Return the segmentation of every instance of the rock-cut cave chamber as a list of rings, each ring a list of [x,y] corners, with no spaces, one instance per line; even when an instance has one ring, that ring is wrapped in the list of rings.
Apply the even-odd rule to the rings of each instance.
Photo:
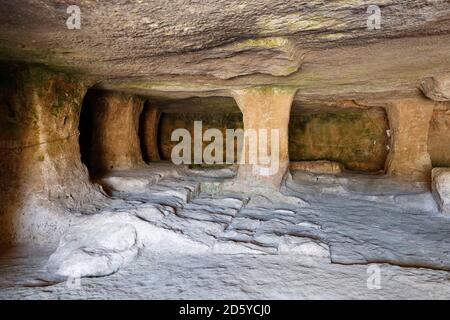
[[[156,253],[167,258],[167,252],[202,269],[201,261],[191,261],[186,255],[202,255],[208,263],[221,259],[234,270],[234,256],[257,257],[258,265],[248,268],[262,273],[284,256],[286,279],[291,272],[319,280],[316,274],[303,273],[293,262],[313,258],[318,273],[329,274],[348,269],[362,277],[368,264],[381,264],[400,279],[407,276],[426,279],[413,290],[401,281],[384,293],[391,297],[420,296],[429,289],[427,281],[436,286],[434,294],[450,297],[449,288],[435,279],[449,277],[450,217],[450,48],[448,19],[450,8],[442,7],[433,24],[423,25],[418,21],[400,23],[398,13],[387,27],[388,37],[363,31],[345,32],[332,26],[318,26],[316,32],[292,31],[291,17],[274,7],[265,15],[266,23],[259,22],[259,33],[244,34],[245,28],[210,23],[209,36],[191,34],[187,27],[184,36],[164,30],[148,38],[131,36],[113,22],[109,27],[98,21],[100,6],[85,15],[85,26],[79,30],[39,33],[29,23],[24,40],[34,39],[29,46],[20,44],[9,18],[0,18],[6,36],[0,38],[0,242],[5,253],[18,246],[46,248],[38,281],[55,284],[71,276],[88,277],[109,276],[143,263],[145,254]],[[221,163],[194,162],[215,139],[210,137],[195,144],[196,126],[201,121],[201,137],[210,128],[225,138],[228,130],[277,130],[276,143],[264,150],[279,163],[274,173],[267,175],[262,167],[249,161],[255,151],[233,136],[231,149],[223,142],[213,154],[221,151]],[[185,155],[192,163],[174,163],[173,151],[181,141],[172,137],[177,128],[193,136]],[[50,11],[43,28],[56,31],[52,18],[63,14],[51,6],[37,9],[38,16]],[[346,292],[343,284],[341,295],[375,297],[372,291]],[[141,32],[140,13],[129,10],[131,22]],[[283,297],[282,287],[264,297]],[[292,296],[302,284],[292,280]],[[8,266],[0,262],[0,272],[8,274]],[[94,36],[101,28],[106,34],[104,39]],[[242,163],[237,160],[239,150],[246,157]],[[13,13],[30,15],[18,9],[8,8]],[[111,1],[109,13],[120,1]],[[300,12],[311,10],[298,3]],[[188,22],[181,19],[178,23],[185,27]]]

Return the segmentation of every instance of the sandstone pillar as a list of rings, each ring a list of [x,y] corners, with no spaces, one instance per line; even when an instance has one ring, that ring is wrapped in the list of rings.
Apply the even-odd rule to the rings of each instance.
[[[431,168],[432,168],[430,156],[428,152],[428,132],[434,106],[434,102],[421,97],[416,98],[397,100],[390,102],[386,109],[389,121],[391,136],[390,152],[387,158],[385,169],[387,174],[398,177],[409,179],[430,180]]]
[[[143,102],[141,98],[134,96],[125,94],[106,91],[99,91],[97,96],[91,101],[92,111],[92,121],[93,127],[91,157],[90,161],[92,169],[97,172],[103,172],[116,169],[128,169],[139,166],[144,164],[142,157],[138,134],[139,120],[139,116],[143,107]]]
[[[158,108],[147,104],[145,108],[141,117],[140,127],[140,132],[141,144],[143,148],[143,157],[146,162],[152,162],[161,160],[159,153],[158,146],[158,127],[161,114]]]
[[[263,88],[254,88],[239,90],[234,93],[234,97],[243,115],[244,130],[246,135],[246,140],[243,146],[242,154],[244,155],[245,161],[239,165],[237,179],[234,185],[236,187],[242,186],[242,190],[262,187],[279,189],[281,182],[289,167],[288,140],[288,128],[292,101],[296,91],[297,90],[289,88],[265,87]],[[252,148],[249,144],[250,139],[247,139],[248,129],[253,129],[258,135],[258,148]],[[262,163],[262,155],[260,147],[267,148],[267,153],[270,163]],[[265,131],[267,135],[267,146],[263,146],[260,134],[264,134]],[[278,132],[278,137],[277,141],[272,141],[272,132]],[[270,168],[274,165],[273,161],[275,158],[278,164],[273,172]],[[251,159],[256,157],[259,163],[252,163]],[[277,148],[274,148],[273,142],[277,143]]]
[[[56,241],[64,229],[64,225],[70,217],[63,214],[65,208],[78,209],[102,195],[89,181],[87,170],[81,163],[78,139],[78,124],[81,104],[86,88],[84,84],[71,76],[49,70],[43,67],[18,64],[0,65],[0,183],[0,242],[19,242],[32,241],[36,243],[47,241]]]

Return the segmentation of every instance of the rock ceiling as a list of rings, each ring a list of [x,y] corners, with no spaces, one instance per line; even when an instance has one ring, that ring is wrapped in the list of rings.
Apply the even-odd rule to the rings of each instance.
[[[82,74],[99,88],[114,89],[146,95],[163,95],[181,97],[209,95],[232,95],[232,90],[250,86],[271,85],[298,87],[297,98],[321,98],[341,96],[347,98],[394,95],[407,95],[418,89],[424,78],[446,76],[450,71],[450,0],[423,1],[381,0],[376,2],[381,10],[381,29],[369,30],[367,25],[369,1],[302,1],[280,0],[244,1],[202,0],[108,1],[76,0],[14,1],[0,0],[0,59],[40,63]],[[67,6],[77,4],[81,11],[81,29],[70,30],[66,26]]]

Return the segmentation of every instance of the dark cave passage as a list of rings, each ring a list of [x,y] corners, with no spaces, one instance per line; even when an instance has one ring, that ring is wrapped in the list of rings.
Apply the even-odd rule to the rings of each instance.
[[[91,162],[92,143],[93,135],[93,107],[92,105],[95,94],[95,90],[88,90],[83,99],[82,105],[80,113],[80,118],[78,128],[80,134],[79,139],[80,148],[81,162],[87,167],[90,174],[90,176],[92,171]]]

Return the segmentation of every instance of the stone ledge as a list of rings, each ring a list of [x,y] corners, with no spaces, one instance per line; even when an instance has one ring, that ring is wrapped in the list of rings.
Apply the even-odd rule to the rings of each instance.
[[[446,101],[450,101],[450,74],[446,74],[437,76],[426,78],[422,80],[420,87],[425,96],[432,100],[440,102]]]
[[[432,192],[439,206],[441,212],[446,214],[450,214],[450,168],[434,168],[432,171]]]
[[[290,170],[301,170],[314,173],[338,174],[345,170],[343,166],[339,163],[325,160],[321,160],[317,161],[290,161]]]

